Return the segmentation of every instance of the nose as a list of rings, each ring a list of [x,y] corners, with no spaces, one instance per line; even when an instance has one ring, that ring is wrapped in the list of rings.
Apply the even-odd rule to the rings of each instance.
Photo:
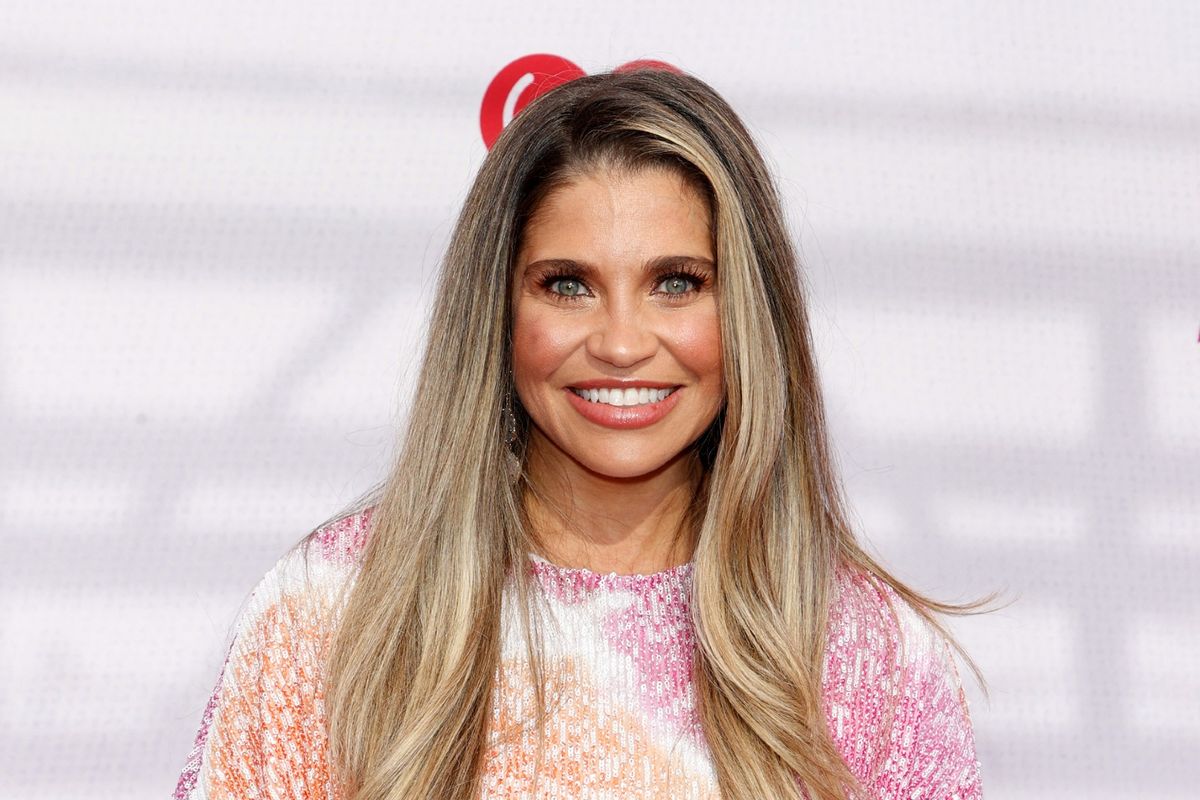
[[[596,328],[588,335],[587,350],[590,355],[618,367],[631,367],[654,355],[658,346],[658,338],[637,309],[626,306],[610,308],[607,312],[596,315]]]

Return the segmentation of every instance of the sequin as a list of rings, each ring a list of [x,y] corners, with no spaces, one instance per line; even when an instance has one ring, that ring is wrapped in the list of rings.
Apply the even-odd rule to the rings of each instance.
[[[515,592],[506,591],[502,614],[502,640],[480,798],[667,798],[715,800],[720,797],[692,686],[691,564],[648,575],[606,575],[558,566],[531,554],[528,567],[542,591],[533,609],[544,638],[546,695],[550,704],[541,772],[537,773],[533,687],[513,603]],[[330,644],[336,592],[357,567],[372,509],[327,525],[312,538],[317,547],[290,552],[266,575],[237,619],[233,643],[174,794],[175,800],[269,797],[337,798],[331,774],[320,671]],[[847,572],[839,575],[823,669],[823,706],[835,745],[872,798],[975,800],[983,795],[967,703],[948,643],[888,587]]]

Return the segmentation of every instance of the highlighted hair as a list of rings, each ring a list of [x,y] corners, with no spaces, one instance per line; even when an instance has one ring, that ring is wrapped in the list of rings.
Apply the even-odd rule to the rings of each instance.
[[[507,478],[502,404],[511,391],[511,283],[523,228],[547,194],[577,175],[600,169],[674,169],[708,201],[712,213],[726,398],[724,410],[695,445],[701,470],[693,521],[697,532],[694,560],[695,690],[708,743],[721,792],[727,799],[843,798],[857,785],[830,737],[822,705],[822,659],[836,572],[846,568],[886,583],[954,643],[934,614],[972,614],[992,598],[959,605],[937,602],[902,585],[860,547],[851,529],[829,447],[802,281],[774,183],[752,138],[728,104],[702,80],[669,70],[642,69],[577,78],[536,99],[501,132],[471,187],[444,257],[422,366],[403,442],[388,478],[356,505],[374,505],[373,529],[338,629],[329,666],[326,705],[333,756],[346,797],[356,800],[475,797],[479,790],[501,644],[500,613],[503,587],[513,565],[524,565],[533,542],[522,512],[523,477],[514,484]],[[539,726],[546,714],[537,632],[528,613],[532,587],[524,569],[516,569],[518,606],[535,684]],[[531,421],[517,403],[519,441],[527,434]]]

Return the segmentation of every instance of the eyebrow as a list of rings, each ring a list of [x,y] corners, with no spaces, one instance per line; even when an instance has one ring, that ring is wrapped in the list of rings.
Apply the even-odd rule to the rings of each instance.
[[[648,274],[671,269],[677,269],[691,266],[706,269],[715,270],[715,263],[709,259],[700,257],[676,255],[672,256],[662,256],[649,260],[643,267],[643,271]],[[570,259],[542,259],[530,263],[525,266],[526,273],[533,269],[553,268],[576,274],[584,278],[592,278],[598,271],[595,266],[587,262],[583,262]]]

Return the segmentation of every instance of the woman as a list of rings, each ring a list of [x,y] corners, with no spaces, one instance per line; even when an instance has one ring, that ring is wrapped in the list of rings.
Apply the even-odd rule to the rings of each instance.
[[[175,797],[336,797],[357,800],[487,797],[980,798],[972,729],[949,642],[933,613],[970,613],[987,600],[957,607],[928,599],[899,583],[859,547],[850,529],[827,447],[823,411],[797,264],[770,176],[748,133],[730,107],[703,81],[675,72],[644,69],[577,78],[536,99],[500,135],[471,188],[443,264],[424,360],[403,446],[388,479],[357,504],[315,531],[267,575],[248,604]]]

